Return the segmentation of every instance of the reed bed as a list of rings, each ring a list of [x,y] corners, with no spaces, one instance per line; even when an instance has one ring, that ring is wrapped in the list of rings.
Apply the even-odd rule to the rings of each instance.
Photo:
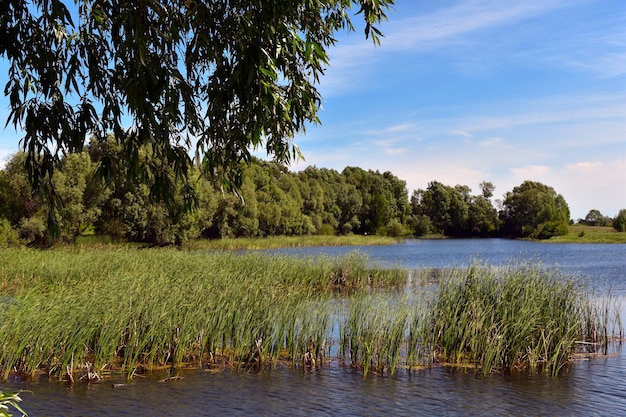
[[[197,239],[185,242],[184,247],[187,249],[200,250],[198,249],[225,250],[240,250],[245,249],[249,250],[268,249],[291,247],[330,246],[358,246],[391,245],[396,244],[401,239],[385,236],[371,235],[367,236],[361,235],[304,235],[300,236],[274,236],[251,238],[246,238],[242,237],[236,238],[208,239]]]
[[[43,371],[60,378],[94,378],[118,368],[130,376],[141,371],[189,364],[247,369],[284,363],[295,368],[321,366],[333,361],[361,369],[364,375],[374,371],[393,374],[397,369],[445,363],[473,364],[486,372],[541,367],[556,373],[581,346],[592,346],[608,339],[607,323],[612,319],[606,303],[595,305],[576,282],[531,264],[499,268],[476,264],[464,270],[437,270],[437,284],[432,284],[432,270],[416,274],[409,271],[371,268],[367,259],[359,252],[339,259],[269,256],[258,253],[207,252],[164,249],[113,248],[109,249],[36,251],[21,249],[0,251],[0,368],[5,378],[12,372],[31,374]],[[413,287],[406,288],[408,277]]]
[[[143,250],[126,248],[107,250],[59,250],[51,251],[9,250],[0,252],[0,284],[7,307],[0,314],[0,361],[5,377],[13,370],[30,374],[45,369],[50,375],[69,376],[85,368],[85,364],[97,371],[118,367],[131,374],[141,368],[152,368],[189,362],[250,366],[275,362],[283,356],[294,363],[311,364],[319,360],[332,323],[333,310],[326,306],[338,292],[365,287],[404,285],[407,272],[368,268],[367,260],[356,254],[335,260],[329,258],[299,259],[250,253],[185,252],[167,249]]]
[[[430,337],[429,344],[433,360],[457,364],[474,365],[485,373],[504,370],[541,368],[553,374],[557,373],[581,347],[607,345],[610,336],[608,332],[610,298],[599,304],[595,302],[584,286],[574,279],[563,276],[557,271],[550,270],[534,264],[521,264],[499,267],[474,264],[465,271],[456,271],[440,283],[428,311],[425,333]]]

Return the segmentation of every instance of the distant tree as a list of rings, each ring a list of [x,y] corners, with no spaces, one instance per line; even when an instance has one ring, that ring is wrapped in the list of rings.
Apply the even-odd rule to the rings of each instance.
[[[556,193],[553,188],[538,182],[526,181],[519,186],[514,187],[513,191],[506,194],[502,206],[500,217],[502,224],[501,232],[505,235],[511,237],[526,237],[538,239],[547,239],[553,236],[563,235],[567,234],[570,214],[568,205],[562,195]]]
[[[469,203],[471,199],[469,186],[462,186],[450,187],[436,181],[431,182],[426,190],[418,190],[413,196],[412,204],[413,210],[413,215],[415,220],[419,219],[416,224],[423,228],[427,225],[423,216],[429,219],[432,228],[431,232],[444,234],[448,236],[468,236]]]
[[[185,181],[176,177],[174,170],[159,159],[153,157],[149,145],[139,148],[138,157],[150,164],[158,173],[159,179],[152,175],[140,176],[132,180],[123,176],[113,175],[106,188],[107,198],[101,203],[101,214],[94,223],[97,232],[111,236],[117,239],[124,239],[156,245],[180,244],[188,239],[197,237],[206,228],[210,226],[216,207],[210,200],[213,196],[209,190],[210,186],[201,177],[200,171],[193,167],[189,170],[188,177],[198,179],[194,185],[194,192],[198,205],[197,210],[189,211],[190,203]],[[106,160],[113,171],[118,171],[120,165],[124,165],[123,150],[111,134],[107,141],[91,141],[88,151],[94,164],[102,165]],[[173,197],[165,201],[153,197],[159,182],[167,182],[174,192]]]
[[[483,195],[473,196],[468,206],[468,220],[467,231],[469,236],[480,236],[484,237],[494,235],[498,230],[499,226],[498,213],[483,192]]]
[[[602,219],[603,221],[603,216],[599,210],[597,210],[593,209],[589,211],[584,220],[585,224],[591,226],[601,225]]]
[[[0,175],[0,208],[2,212],[0,215],[8,219],[13,226],[18,226],[22,219],[34,217],[41,210],[41,201],[33,191],[28,181],[28,177],[24,166],[24,162],[26,158],[26,154],[22,152],[18,152],[10,157]]]
[[[619,232],[626,232],[626,209],[621,209],[617,215],[613,220],[613,227]]]
[[[9,221],[5,218],[0,217],[0,249],[15,246],[19,246],[22,242],[19,237],[19,233],[17,229],[13,227]]]
[[[83,228],[93,224],[100,214],[100,209],[105,197],[102,188],[92,183],[94,168],[88,154],[84,152],[67,155],[61,159],[51,185],[55,190],[57,199],[49,199],[49,195],[32,190],[23,161],[28,157],[23,153],[17,153],[8,162],[0,178],[0,194],[2,200],[0,217],[5,216],[14,227],[18,228],[23,239],[29,244],[48,245],[55,239],[71,242],[78,236]],[[52,205],[56,206],[54,210],[45,210]],[[54,216],[51,222],[47,220],[47,216]],[[50,230],[51,223],[58,230]]]
[[[611,226],[612,220],[609,216],[604,216],[599,210],[592,209],[586,216],[584,220],[582,220],[583,223],[590,226]]]
[[[403,224],[406,220],[409,210],[408,194],[406,188],[406,183],[395,176],[389,171],[382,173],[370,170],[366,171],[357,167],[347,167],[341,172],[346,182],[354,187],[356,191],[360,195],[362,203],[358,214],[359,226],[354,229],[360,233],[373,233],[386,234],[387,227],[392,223],[398,223]]]

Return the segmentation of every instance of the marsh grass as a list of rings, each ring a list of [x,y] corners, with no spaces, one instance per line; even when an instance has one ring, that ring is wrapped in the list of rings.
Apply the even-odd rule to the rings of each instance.
[[[610,298],[599,304],[594,302],[583,286],[575,280],[563,276],[557,272],[532,264],[521,264],[503,267],[483,266],[474,264],[465,271],[455,271],[440,283],[428,312],[425,333],[431,338],[429,343],[434,360],[451,363],[476,365],[485,373],[504,370],[541,368],[556,375],[580,346],[606,345],[609,340],[608,326]]]
[[[329,363],[333,356],[346,365],[368,372],[394,373],[398,367],[430,366],[440,362],[477,365],[484,373],[521,368],[543,368],[555,374],[583,346],[594,346],[609,339],[613,313],[609,302],[594,304],[581,286],[555,272],[525,264],[499,268],[476,264],[464,270],[452,269],[413,272],[371,268],[367,259],[359,252],[339,259],[269,256],[254,252],[177,251],[169,249],[122,248],[37,251],[22,249],[0,251],[0,354],[0,366],[5,378],[12,372],[31,374],[44,371],[53,376],[73,380],[88,375],[102,375],[114,369],[123,371],[130,377],[146,370],[193,364],[198,366],[252,369],[284,363],[293,367],[315,367]],[[412,287],[405,287],[409,276]]]
[[[246,250],[272,249],[290,247],[329,246],[355,246],[378,245],[390,245],[398,243],[399,239],[393,237],[372,235],[368,236],[358,235],[334,236],[336,235],[303,235],[301,236],[272,236],[261,238],[236,238],[232,239],[228,238],[211,240],[205,239],[197,239],[185,243],[185,248],[197,250],[201,249],[205,250],[209,249],[214,250]]]
[[[367,260],[357,253],[340,259],[298,259],[254,253],[194,252],[121,248],[108,250],[56,250],[50,251],[10,250],[0,252],[0,279],[4,295],[13,299],[0,315],[1,362],[5,378],[12,369],[29,374],[45,369],[50,375],[65,376],[89,363],[97,371],[119,366],[130,374],[140,370],[187,362],[206,363],[227,363],[241,368],[276,362],[284,356],[294,364],[320,358],[329,335],[333,311],[325,306],[339,291],[364,287],[405,285],[406,273],[401,271],[367,269]]]

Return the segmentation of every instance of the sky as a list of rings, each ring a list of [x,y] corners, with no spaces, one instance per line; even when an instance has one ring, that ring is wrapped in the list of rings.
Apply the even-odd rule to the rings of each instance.
[[[566,198],[573,219],[584,218],[591,208],[613,218],[626,204],[626,0],[397,0],[387,22],[381,25],[384,36],[380,47],[374,47],[358,32],[340,35],[338,45],[331,50],[331,63],[319,87],[324,99],[320,117],[323,125],[308,128],[306,134],[295,139],[307,160],[296,165],[295,170],[310,165],[341,170],[346,166],[390,172],[406,182],[409,194],[435,180],[451,186],[468,185],[476,195],[483,180],[495,184],[495,197],[499,198],[526,180],[538,181],[550,186]]]
[[[526,180],[538,181],[554,188],[569,204],[572,219],[584,218],[591,208],[613,218],[626,204],[626,0],[396,0],[386,22],[379,26],[385,36],[377,48],[364,38],[360,26],[356,32],[337,34],[338,44],[330,50],[331,63],[318,87],[323,97],[321,125],[311,126],[294,140],[306,159],[290,167],[296,171],[310,165],[341,170],[348,166],[390,172],[407,183],[408,193],[426,188],[431,181],[469,186],[475,194],[480,194],[479,183],[490,180],[494,185],[497,199]],[[8,99],[0,94],[0,162],[18,150],[19,133],[10,126],[2,130],[8,113]],[[6,84],[6,64],[0,61],[0,87]]]

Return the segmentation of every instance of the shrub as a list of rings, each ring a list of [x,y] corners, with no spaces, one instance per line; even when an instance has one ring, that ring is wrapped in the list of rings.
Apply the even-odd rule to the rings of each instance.
[[[6,219],[2,218],[0,221],[0,248],[12,247],[13,246],[18,246],[22,243],[19,237],[18,231],[11,226],[10,222]]]

